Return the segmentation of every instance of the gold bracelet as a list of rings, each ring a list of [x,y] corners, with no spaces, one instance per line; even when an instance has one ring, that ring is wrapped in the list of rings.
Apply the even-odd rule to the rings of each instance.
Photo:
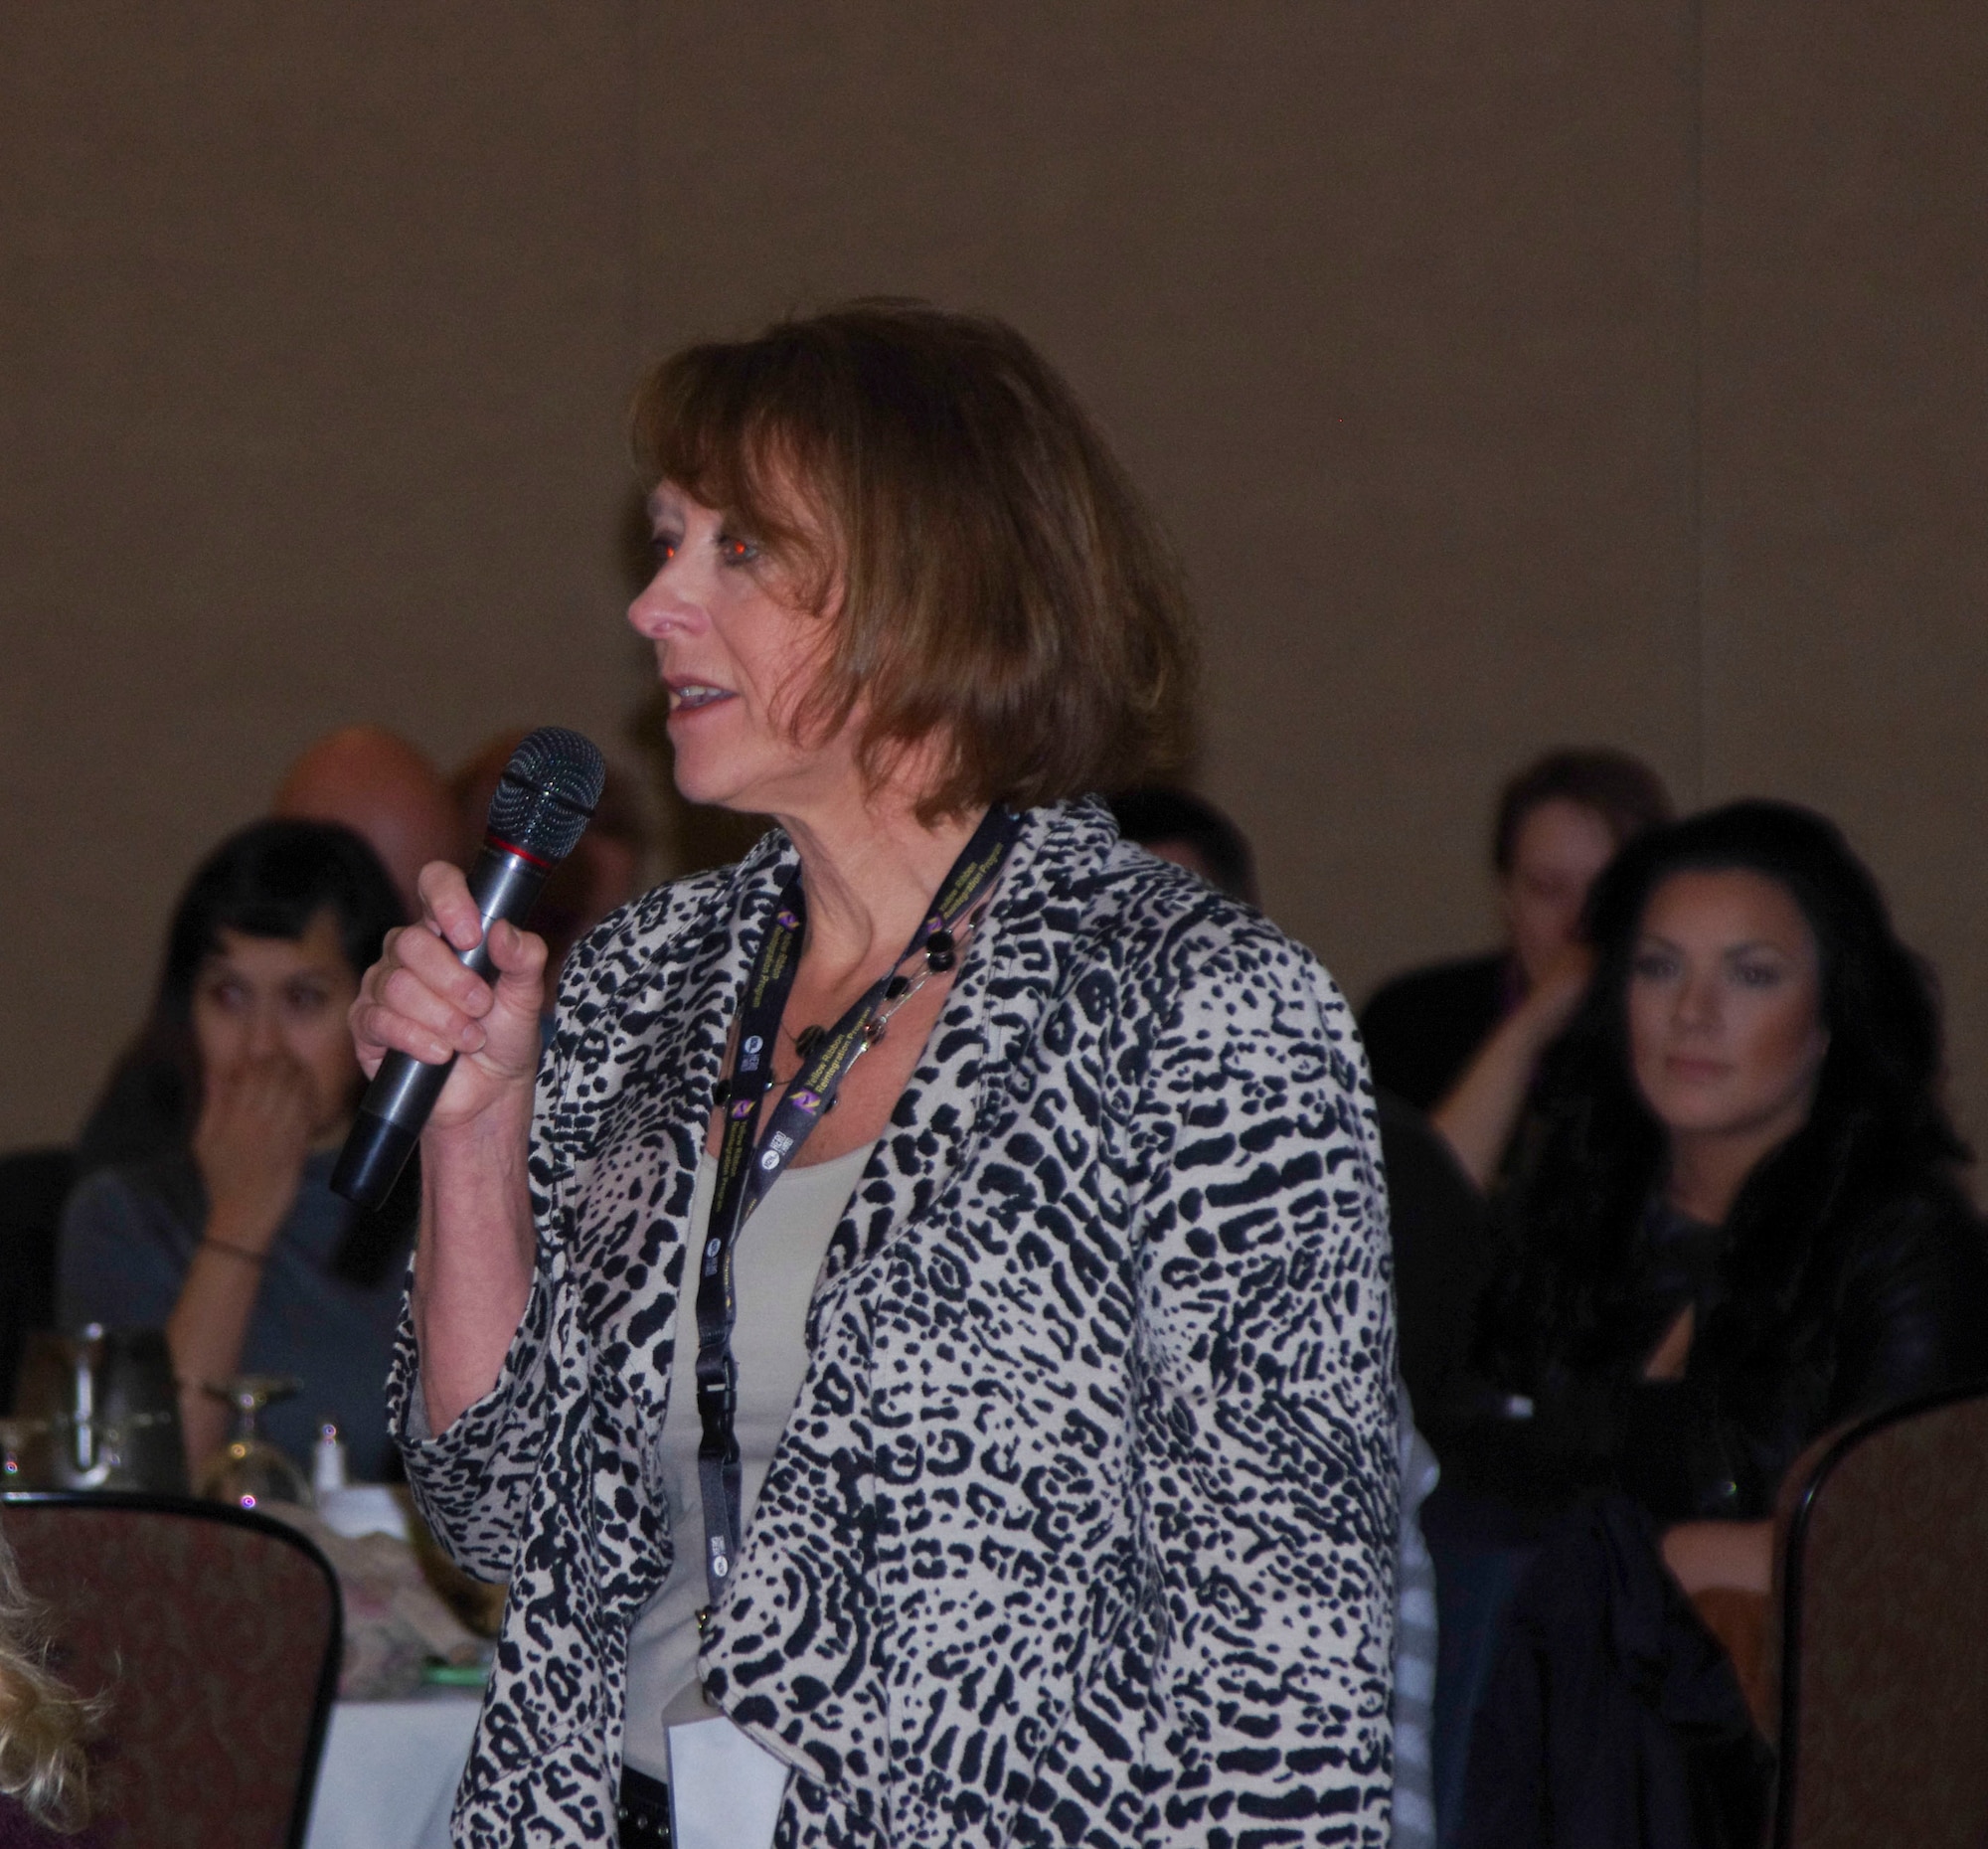
[[[204,1235],[200,1243],[201,1247],[223,1253],[243,1262],[259,1267],[266,1261],[267,1253],[258,1254],[248,1249]]]

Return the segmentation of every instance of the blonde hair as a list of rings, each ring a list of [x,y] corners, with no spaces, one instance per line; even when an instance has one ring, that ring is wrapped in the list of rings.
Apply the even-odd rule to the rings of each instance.
[[[21,1585],[12,1550],[0,1531],[0,1794],[16,1799],[37,1822],[62,1834],[81,1830],[89,1817],[88,1766],[84,1744],[101,1717],[102,1701],[80,1697],[48,1670],[43,1611]]]

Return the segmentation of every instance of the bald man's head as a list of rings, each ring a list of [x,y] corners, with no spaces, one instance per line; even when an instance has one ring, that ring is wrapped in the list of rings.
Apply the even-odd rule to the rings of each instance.
[[[463,847],[461,821],[450,791],[434,764],[414,744],[373,725],[338,730],[313,744],[292,764],[276,792],[271,812],[277,816],[342,823],[366,840],[380,856],[414,917],[418,913],[415,883],[420,867],[432,860],[460,861]]]

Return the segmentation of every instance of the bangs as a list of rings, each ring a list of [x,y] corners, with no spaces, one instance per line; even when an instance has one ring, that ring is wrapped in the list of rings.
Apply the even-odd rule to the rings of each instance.
[[[779,365],[776,356],[750,348],[712,344],[683,351],[655,370],[638,396],[631,418],[632,447],[648,484],[669,483],[698,503],[733,518],[784,570],[802,607],[819,612],[832,583],[838,543],[830,508],[808,497],[800,484],[820,480],[827,441],[794,415],[794,400],[805,391],[798,367]]]
[[[829,621],[822,669],[792,715],[797,730],[837,729],[863,708],[856,759],[876,785],[911,752],[937,745],[936,776],[914,805],[924,823],[999,799],[1025,807],[1139,781],[1179,761],[1188,739],[1187,698],[1196,666],[1193,625],[1177,559],[1068,386],[1017,332],[996,320],[875,300],[776,325],[750,341],[694,345],[656,367],[632,407],[632,448],[650,486],[662,481],[737,523],[765,551],[783,601]]]

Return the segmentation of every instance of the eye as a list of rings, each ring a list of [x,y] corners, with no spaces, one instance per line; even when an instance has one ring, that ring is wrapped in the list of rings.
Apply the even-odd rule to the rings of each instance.
[[[1765,962],[1741,962],[1734,967],[1735,980],[1740,986],[1756,989],[1767,989],[1778,985],[1783,978],[1783,971],[1779,965]]]
[[[207,979],[202,985],[202,992],[209,1005],[226,1012],[235,1012],[244,1006],[246,998],[244,987],[239,981],[227,976],[215,976]]]
[[[721,562],[728,566],[749,566],[760,558],[760,549],[756,543],[745,537],[728,532],[720,532],[715,543]]]
[[[674,560],[680,549],[681,539],[677,534],[660,532],[652,535],[650,542],[650,554],[653,565],[658,569]]]
[[[328,1000],[328,992],[320,985],[314,982],[293,984],[287,992],[287,1003],[293,1011],[301,1015],[311,1015],[322,1011]]]
[[[1635,979],[1648,982],[1656,982],[1669,979],[1677,973],[1677,959],[1671,953],[1656,949],[1645,949],[1637,952],[1632,960],[1631,971]]]

